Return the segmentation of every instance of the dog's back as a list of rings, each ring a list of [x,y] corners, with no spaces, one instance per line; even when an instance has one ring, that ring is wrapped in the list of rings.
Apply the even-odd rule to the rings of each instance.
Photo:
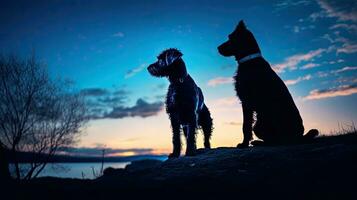
[[[272,126],[270,132],[274,131],[274,134],[281,135],[286,135],[286,134],[299,136],[303,135],[304,129],[302,119],[290,93],[284,83],[272,69],[269,64],[262,58],[256,58],[241,64],[240,64],[235,78],[236,82],[236,90],[238,95],[242,102],[243,102],[250,106],[256,112],[261,124]]]

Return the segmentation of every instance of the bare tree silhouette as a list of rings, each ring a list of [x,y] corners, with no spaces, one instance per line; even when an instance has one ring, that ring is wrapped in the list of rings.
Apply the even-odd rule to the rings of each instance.
[[[87,122],[86,113],[86,109],[83,98],[74,89],[71,82],[60,79],[54,81],[50,78],[45,64],[38,61],[33,53],[32,56],[23,59],[16,56],[0,56],[0,147],[0,153],[5,155],[5,151],[10,152],[10,156],[15,168],[14,172],[16,179],[29,179],[37,177],[57,150],[60,147],[73,145],[77,140],[83,126]],[[24,168],[20,166],[17,152],[26,152],[30,153],[30,164]],[[8,169],[0,173],[6,175],[9,169],[9,159],[4,159],[2,166],[8,165]]]

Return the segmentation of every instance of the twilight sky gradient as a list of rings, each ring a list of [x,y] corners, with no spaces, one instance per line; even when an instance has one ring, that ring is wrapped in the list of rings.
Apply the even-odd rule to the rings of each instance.
[[[168,85],[168,80],[151,77],[146,71],[146,67],[155,60],[157,55],[166,48],[175,47],[182,50],[188,71],[203,91],[206,102],[212,113],[215,128],[212,140],[213,147],[222,146],[234,146],[242,140],[242,112],[232,84],[232,77],[235,72],[237,64],[233,58],[224,58],[217,53],[217,46],[226,40],[227,36],[234,28],[240,19],[244,19],[248,27],[254,34],[261,48],[263,56],[268,60],[286,83],[293,96],[303,118],[306,129],[317,128],[325,134],[338,129],[340,124],[350,125],[357,120],[357,1],[346,1],[317,0],[235,1],[222,0],[204,1],[173,0],[131,1],[117,1],[69,0],[67,1],[0,1],[0,52],[5,54],[12,53],[28,56],[34,48],[37,56],[47,64],[53,77],[60,76],[74,80],[79,90],[86,96],[91,108],[92,118],[78,146],[90,153],[91,148],[107,146],[116,155],[126,155],[156,153],[168,153],[171,149],[171,137],[169,121],[163,107],[164,96]],[[202,137],[199,133],[198,146],[202,147]]]

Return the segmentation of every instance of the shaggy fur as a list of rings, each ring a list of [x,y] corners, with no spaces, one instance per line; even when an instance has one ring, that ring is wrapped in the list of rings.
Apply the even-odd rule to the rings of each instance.
[[[182,53],[176,49],[167,49],[158,56],[158,61],[150,65],[148,68],[150,74],[157,77],[167,77],[170,82],[166,99],[166,110],[170,118],[173,136],[172,140],[173,144],[173,151],[169,156],[169,158],[180,156],[181,147],[180,134],[182,128],[187,141],[186,156],[191,156],[195,155],[196,147],[196,129],[201,126],[204,136],[204,148],[210,148],[210,139],[212,131],[212,119],[209,111],[207,107],[204,103],[204,98],[201,90],[187,72],[185,64],[182,58]]]
[[[304,132],[304,128],[302,119],[290,93],[284,83],[272,69],[267,61],[260,55],[261,51],[252,33],[246,27],[242,20],[229,36],[229,40],[218,47],[219,53],[224,56],[234,56],[239,63],[239,67],[234,78],[236,92],[242,103],[243,113],[243,129],[244,141],[237,147],[247,147],[252,137],[252,130],[258,138],[263,140],[265,144],[282,144],[300,141],[304,138],[314,138],[318,133],[317,129],[310,130],[306,137],[302,137]],[[252,55],[258,55],[253,58]],[[258,145],[263,143],[254,143]]]

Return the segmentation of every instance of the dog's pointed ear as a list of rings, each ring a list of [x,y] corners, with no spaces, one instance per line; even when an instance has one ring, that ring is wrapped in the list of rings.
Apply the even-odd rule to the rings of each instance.
[[[246,29],[246,26],[243,20],[240,20],[239,24],[237,25],[237,29]]]

